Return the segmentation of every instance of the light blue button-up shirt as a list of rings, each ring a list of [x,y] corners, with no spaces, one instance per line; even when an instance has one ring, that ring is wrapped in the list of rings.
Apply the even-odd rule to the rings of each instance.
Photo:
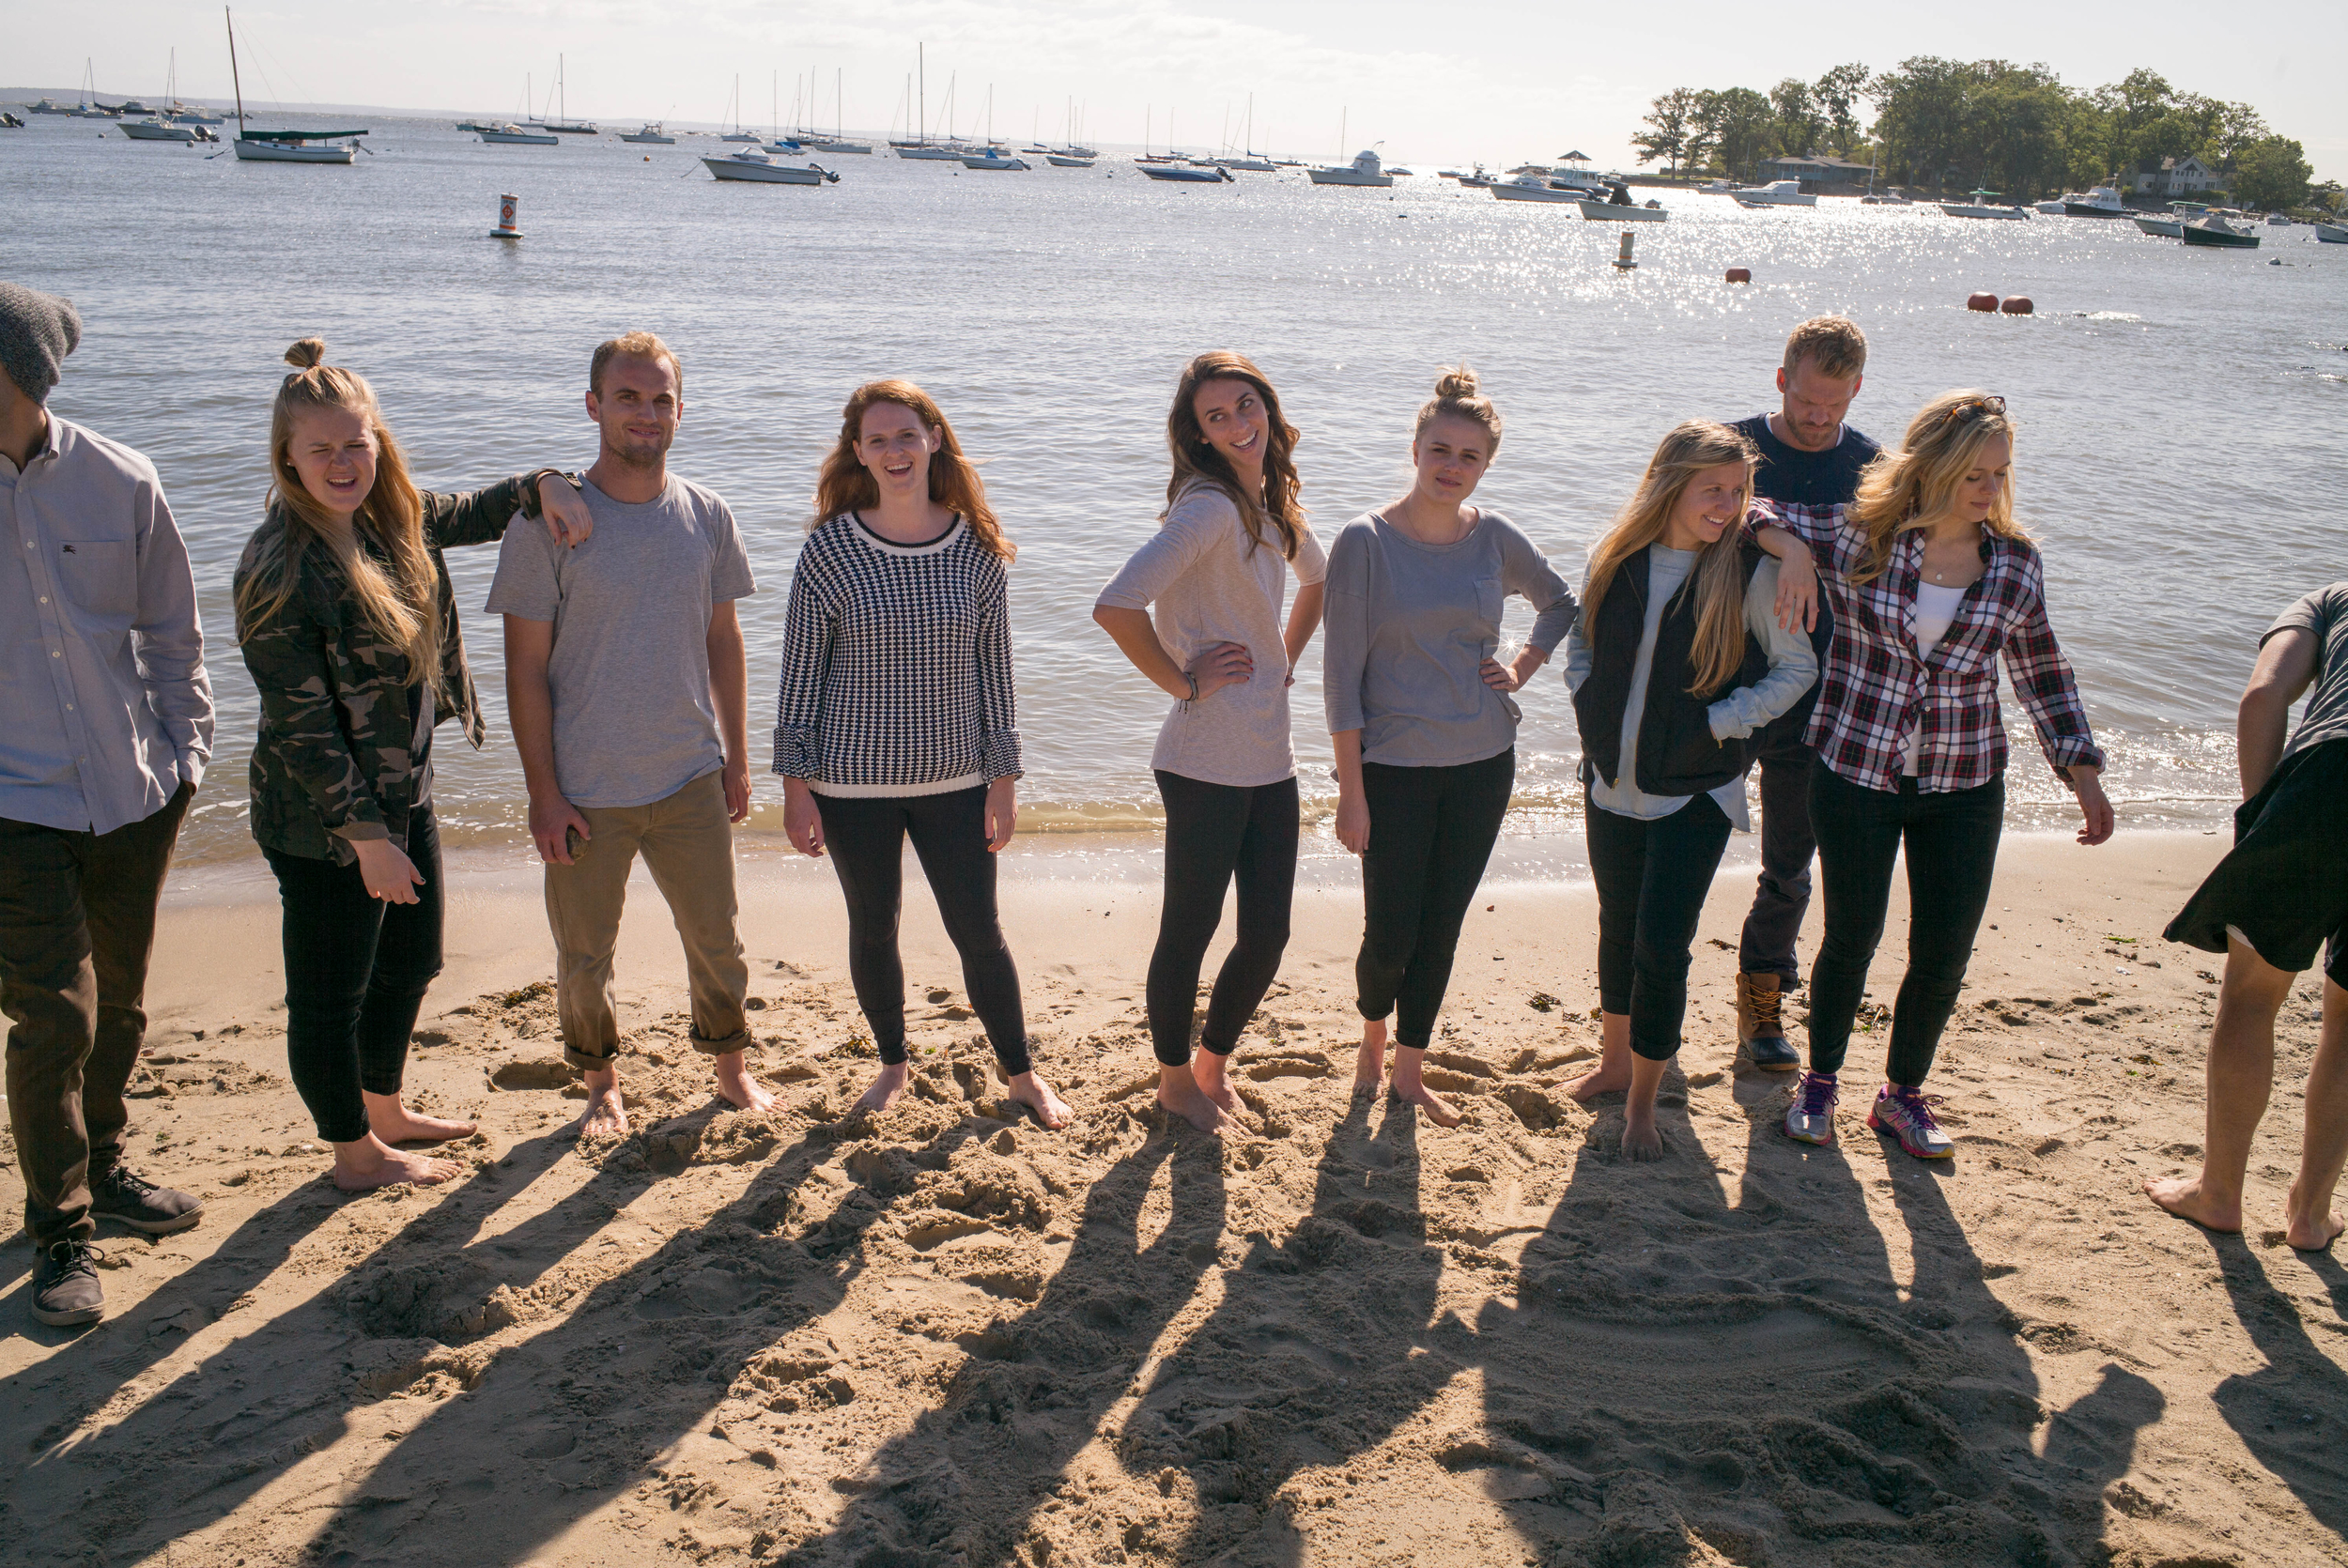
[[[182,782],[198,783],[211,752],[214,715],[189,558],[152,466],[143,454],[51,414],[44,444],[22,469],[0,454],[0,818],[102,835],[162,808]]]

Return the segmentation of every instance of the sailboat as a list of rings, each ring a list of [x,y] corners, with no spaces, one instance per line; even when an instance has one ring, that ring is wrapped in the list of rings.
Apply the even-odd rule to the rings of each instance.
[[[949,115],[950,135],[944,143],[933,141],[926,131],[925,44],[917,44],[917,80],[919,85],[916,104],[917,116],[916,120],[917,137],[913,142],[892,144],[899,158],[916,161],[959,161],[964,155],[964,149],[953,142],[950,132],[951,80],[950,77]]]
[[[536,122],[543,125],[546,131],[562,134],[599,134],[598,129],[592,121],[568,121],[567,115],[564,63],[563,54],[558,54],[557,99],[561,111],[554,119]]]
[[[995,142],[992,128],[992,87],[990,84],[988,95],[987,124],[987,140],[980,155],[964,155],[961,160],[965,168],[973,170],[1027,171],[1032,167],[1024,159],[1012,154]]]
[[[741,126],[739,116],[740,92],[738,72],[734,79],[734,92],[730,104],[733,115],[734,131],[723,134],[720,139],[727,142],[757,144],[763,140],[757,131],[745,131]]]
[[[847,140],[844,135],[844,120],[843,70],[836,70],[835,101],[837,118],[835,134],[830,137],[801,137],[802,141],[811,149],[837,154],[870,155],[873,150],[872,144]]]
[[[85,57],[85,70],[77,106],[67,112],[78,117],[105,118],[111,119],[117,116],[118,110],[105,105],[98,100],[94,86],[94,63]]]
[[[232,15],[224,6],[237,105],[238,137],[233,145],[239,161],[262,161],[351,164],[355,160],[356,139],[369,133],[366,130],[256,131],[246,128],[246,115],[242,102]]]
[[[1218,158],[1215,161],[1226,169],[1244,172],[1275,172],[1276,166],[1266,155],[1252,149],[1252,124],[1253,96],[1250,92],[1243,137],[1243,149],[1240,156]]]
[[[125,117],[119,124],[125,139],[188,145],[200,141],[218,141],[202,124],[177,124],[166,111],[147,110],[142,105],[146,118]],[[168,71],[165,96],[167,102],[176,104],[176,52],[174,48]]]

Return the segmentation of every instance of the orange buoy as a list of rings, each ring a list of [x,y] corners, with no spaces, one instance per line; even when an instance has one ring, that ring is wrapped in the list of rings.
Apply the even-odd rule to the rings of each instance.
[[[1984,292],[1974,292],[1967,300],[1967,309],[1974,312],[1996,313],[2000,307],[1999,297],[1993,293]]]
[[[1752,280],[1751,269],[1739,267],[1728,269],[1725,274],[1725,282],[1732,284],[1750,284]]]
[[[2032,314],[2034,309],[2033,301],[2028,297],[2016,296],[2004,299],[2000,307],[2000,313],[2012,315],[2025,315]]]

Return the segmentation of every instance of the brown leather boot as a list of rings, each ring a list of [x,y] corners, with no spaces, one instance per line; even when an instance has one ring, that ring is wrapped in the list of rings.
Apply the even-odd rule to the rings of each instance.
[[[1785,1036],[1781,1015],[1782,991],[1779,976],[1773,973],[1738,975],[1737,978],[1737,1002],[1739,1053],[1749,1058],[1756,1068],[1767,1071],[1791,1071],[1800,1066],[1800,1054]]]

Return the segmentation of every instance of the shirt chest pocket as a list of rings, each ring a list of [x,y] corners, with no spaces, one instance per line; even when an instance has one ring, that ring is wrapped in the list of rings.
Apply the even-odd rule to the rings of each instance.
[[[127,621],[137,610],[137,567],[134,545],[131,540],[68,539],[57,543],[56,572],[60,592],[71,603],[95,615]]]

